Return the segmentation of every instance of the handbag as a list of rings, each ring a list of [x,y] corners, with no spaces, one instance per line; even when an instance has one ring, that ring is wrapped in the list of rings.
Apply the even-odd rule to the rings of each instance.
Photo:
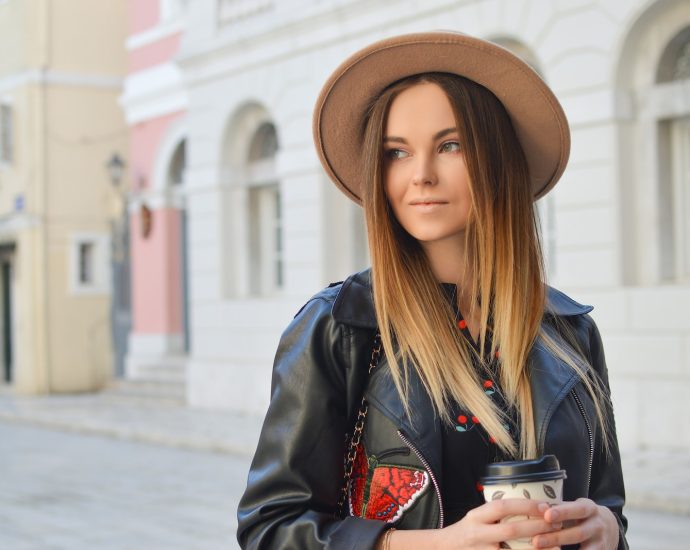
[[[352,475],[357,449],[360,443],[363,432],[368,409],[368,405],[363,394],[355,424],[344,459],[344,477],[340,496],[336,510],[336,518],[342,518],[346,513],[345,507],[350,489],[350,485],[352,480]],[[369,377],[376,367],[380,358],[381,350],[382,346],[380,332],[376,332],[368,372]]]

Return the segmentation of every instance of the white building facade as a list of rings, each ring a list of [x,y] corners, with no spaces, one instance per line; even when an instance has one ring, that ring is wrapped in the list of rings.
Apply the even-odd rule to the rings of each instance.
[[[690,4],[685,0],[432,0],[425,2],[370,0],[195,0],[176,61],[182,73],[187,99],[187,162],[185,184],[188,231],[190,349],[187,367],[187,397],[190,405],[263,413],[268,402],[272,361],[279,336],[301,304],[322,287],[368,265],[361,211],[337,191],[321,169],[311,139],[312,106],[325,79],[346,56],[374,40],[401,33],[448,28],[499,42],[529,60],[554,90],[570,119],[573,146],[569,165],[560,183],[540,206],[552,284],[596,308],[593,313],[604,338],[622,448],[653,446],[690,448],[690,428],[685,420],[685,400],[690,388]]]

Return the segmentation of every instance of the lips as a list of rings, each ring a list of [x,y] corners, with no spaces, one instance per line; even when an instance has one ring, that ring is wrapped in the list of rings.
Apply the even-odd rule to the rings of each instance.
[[[436,205],[447,204],[447,201],[446,201],[439,199],[418,199],[410,202],[409,204],[413,206],[430,205]]]
[[[410,207],[416,212],[422,214],[431,214],[441,209],[449,203],[449,202],[435,199],[420,199],[409,202]]]

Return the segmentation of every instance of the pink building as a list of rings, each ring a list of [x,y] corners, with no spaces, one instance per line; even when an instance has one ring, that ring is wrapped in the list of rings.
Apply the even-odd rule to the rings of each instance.
[[[132,182],[129,204],[130,232],[132,321],[129,333],[124,375],[131,379],[150,379],[178,383],[177,391],[182,397],[188,341],[186,302],[184,193],[187,95],[184,90],[180,73],[173,60],[179,49],[184,29],[184,0],[129,0],[129,31],[126,45],[129,58],[128,72],[121,101],[131,133],[131,144],[129,172]]]

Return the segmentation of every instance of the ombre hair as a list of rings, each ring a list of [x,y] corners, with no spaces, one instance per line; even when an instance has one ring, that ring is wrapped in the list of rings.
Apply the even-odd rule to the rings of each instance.
[[[507,112],[497,98],[481,85],[460,76],[443,73],[427,73],[406,78],[387,87],[371,104],[366,121],[364,142],[366,179],[362,197],[372,264],[372,280],[375,308],[385,354],[396,387],[411,419],[407,387],[410,369],[415,369],[430,397],[436,413],[448,424],[454,422],[450,415],[453,400],[473,412],[503,451],[514,457],[535,457],[540,451],[535,432],[528,364],[528,354],[538,340],[578,374],[594,401],[599,422],[607,434],[600,380],[587,375],[590,366],[572,334],[565,341],[548,333],[542,324],[546,300],[545,272],[527,162]],[[475,368],[473,358],[486,370],[486,357],[480,357],[455,326],[453,309],[432,271],[422,247],[397,221],[385,194],[383,140],[390,105],[400,92],[420,83],[435,83],[446,93],[454,113],[470,182],[471,203],[465,235],[470,288],[463,287],[461,272],[457,275],[461,286],[478,300],[471,305],[479,314],[479,350],[484,350],[488,332],[491,336],[491,358],[500,349],[499,385],[507,403],[517,411],[519,439],[516,443],[506,429],[510,415],[498,408],[482,389],[482,371]]]

